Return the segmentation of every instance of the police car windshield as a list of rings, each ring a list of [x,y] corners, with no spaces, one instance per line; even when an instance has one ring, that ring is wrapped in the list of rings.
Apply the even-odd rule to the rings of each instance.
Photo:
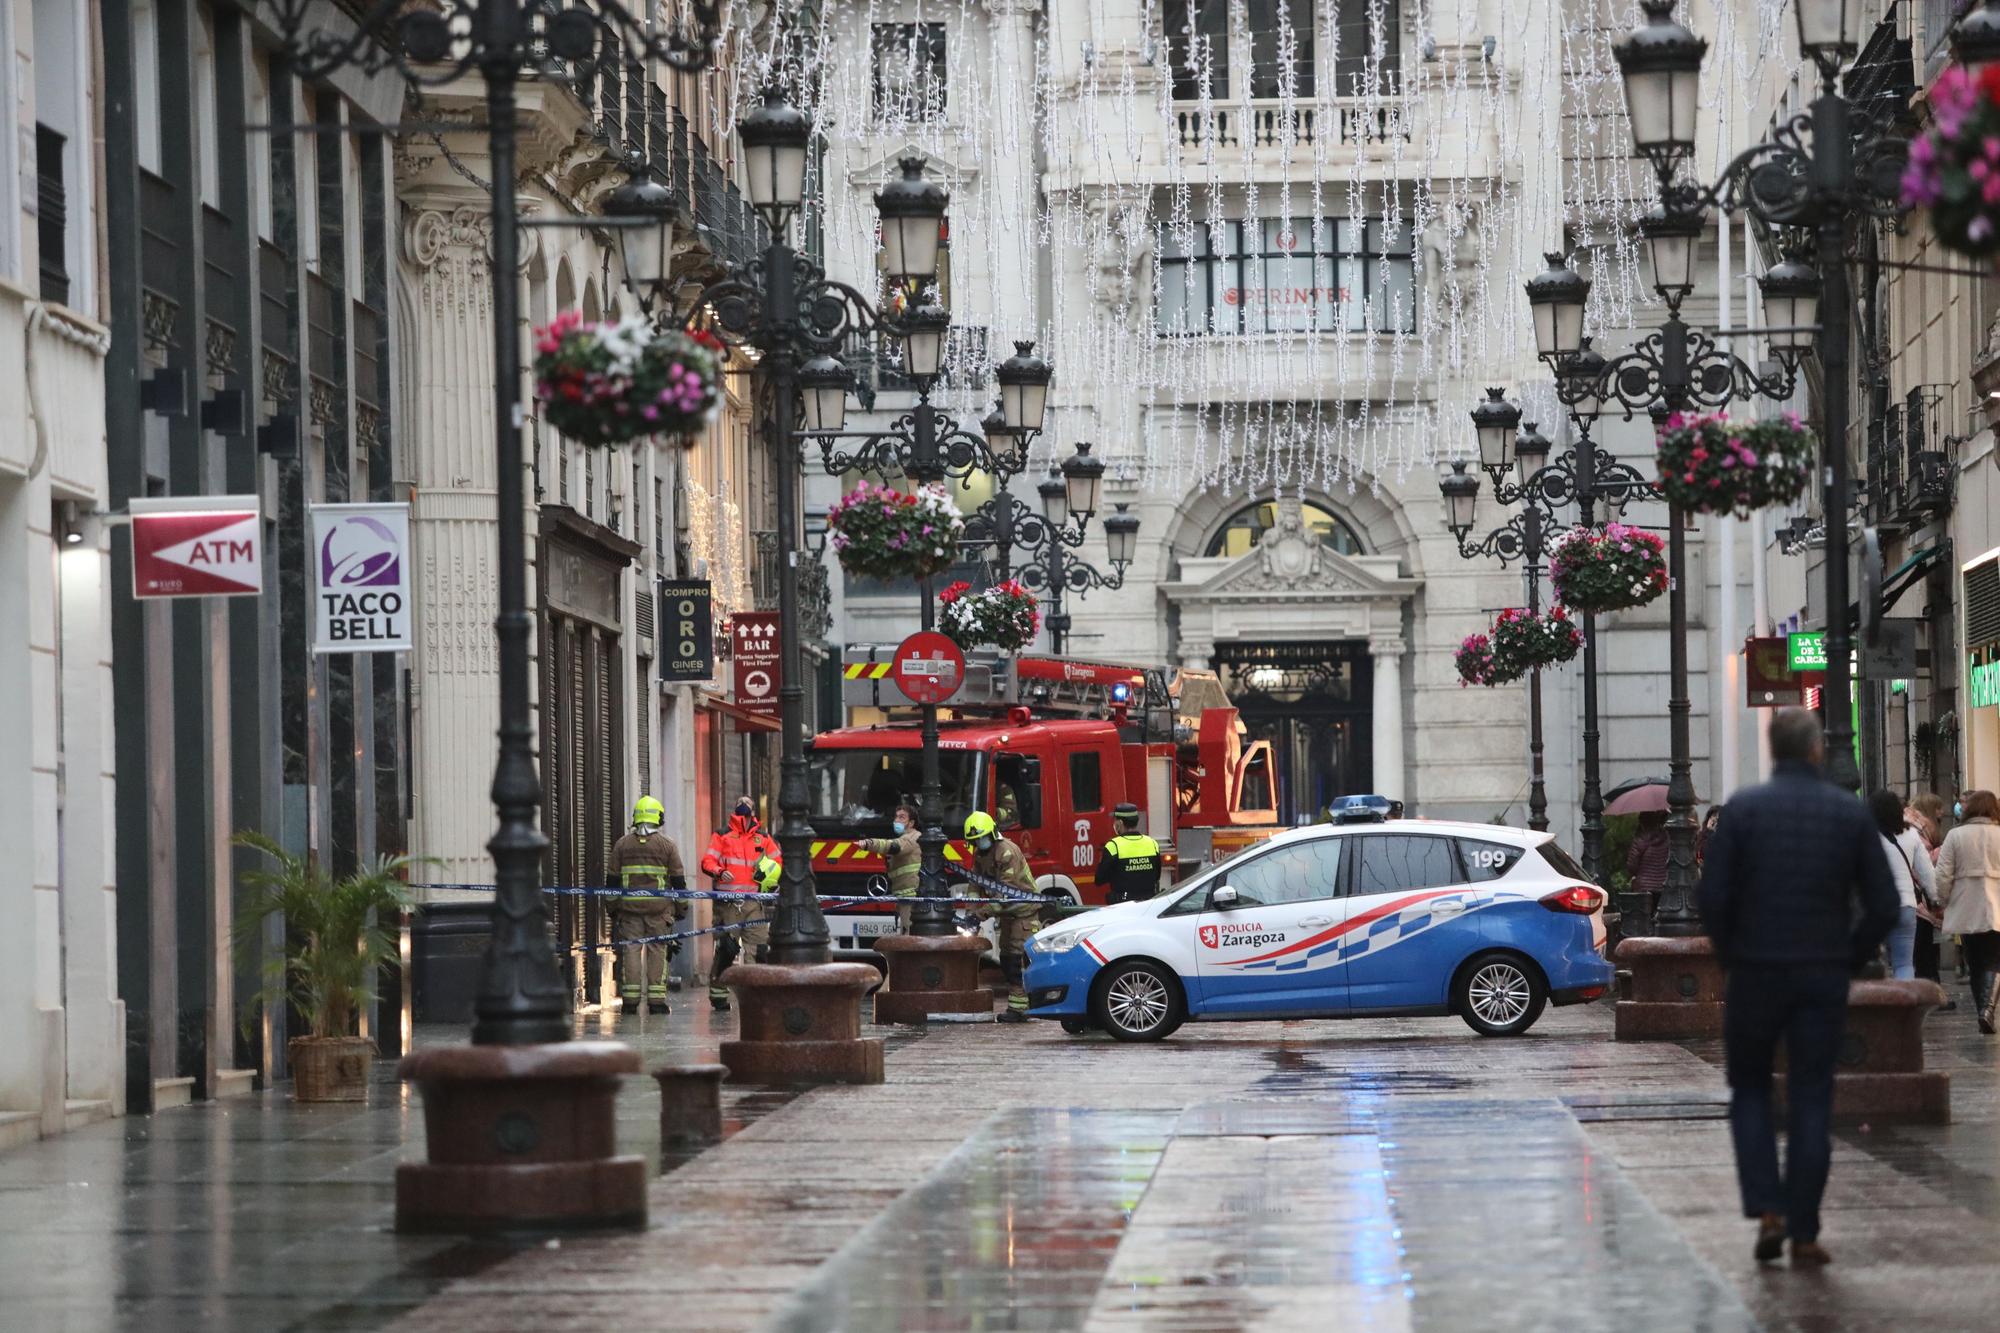
[[[843,833],[851,835],[887,832],[897,803],[915,800],[922,788],[922,753],[917,749],[814,748],[807,759],[812,802],[810,819],[815,831],[823,835]],[[945,827],[948,832],[958,831],[973,808],[983,756],[972,750],[943,750],[938,757]]]

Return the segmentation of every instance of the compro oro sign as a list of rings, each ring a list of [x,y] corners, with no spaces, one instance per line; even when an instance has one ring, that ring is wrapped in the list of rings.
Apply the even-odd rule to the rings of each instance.
[[[129,503],[132,549],[133,597],[143,599],[216,596],[256,596],[262,592],[262,525],[259,499],[256,495],[215,496],[134,497]]]
[[[410,558],[408,505],[402,503],[312,504],[310,561],[314,580],[315,628],[313,650],[317,653],[400,651],[411,649]]]

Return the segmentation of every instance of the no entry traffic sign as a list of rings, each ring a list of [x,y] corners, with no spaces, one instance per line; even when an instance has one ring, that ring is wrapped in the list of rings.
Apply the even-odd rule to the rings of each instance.
[[[261,513],[257,495],[133,498],[130,503],[134,598],[165,598],[211,596],[256,596],[262,592]]]
[[[909,699],[915,702],[933,704],[945,702],[955,694],[964,678],[965,659],[959,647],[944,634],[921,630],[903,640],[896,650],[891,669],[891,678]]]

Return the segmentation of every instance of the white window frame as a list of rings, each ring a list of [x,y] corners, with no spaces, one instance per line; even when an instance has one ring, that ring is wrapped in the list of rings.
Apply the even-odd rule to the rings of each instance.
[[[36,47],[62,56],[63,68],[55,72],[56,86],[67,91],[67,102],[60,117],[52,120],[36,89],[35,113],[22,128],[31,136],[36,120],[60,128],[65,135],[62,169],[65,194],[64,266],[70,284],[68,307],[93,318],[96,313],[96,226],[93,163],[94,120],[90,97],[93,40],[89,7],[59,5],[71,25],[59,49],[45,45],[38,34]],[[0,271],[18,272],[18,282],[33,289],[39,280],[21,268],[25,248],[18,230],[14,231],[6,253],[17,269],[0,264]],[[11,188],[26,188],[18,162],[6,173]],[[23,225],[19,197],[7,213],[15,229]],[[20,89],[5,104],[16,107]],[[13,50],[10,27],[6,50]]]
[[[159,77],[159,25],[154,0],[134,0],[131,10],[133,43],[135,100],[134,115],[137,157],[141,168],[158,175],[163,171],[163,149],[160,124],[161,112]]]
[[[25,286],[25,280],[20,270],[22,248],[21,239],[23,220],[19,191],[21,168],[16,155],[20,126],[13,121],[13,109],[19,105],[19,95],[12,82],[17,65],[13,53],[17,51],[12,4],[0,3],[0,107],[8,116],[8,122],[0,128],[0,277]]]

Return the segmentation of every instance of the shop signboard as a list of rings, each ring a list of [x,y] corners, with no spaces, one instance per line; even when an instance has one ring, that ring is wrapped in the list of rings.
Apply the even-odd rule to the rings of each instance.
[[[1815,671],[1825,671],[1827,664],[1824,633],[1819,631],[1795,632],[1788,635],[1788,668],[1794,672]]]
[[[732,618],[735,703],[746,710],[774,720],[779,716],[779,688],[782,682],[779,648],[779,617],[777,611],[755,611]]]
[[[714,675],[713,608],[712,584],[707,580],[678,580],[661,584],[658,622],[662,627],[657,674],[662,682],[707,682]]]
[[[412,648],[411,561],[409,542],[409,506],[405,503],[337,503],[309,505],[315,616],[313,651],[317,654],[396,651],[408,651]]]

